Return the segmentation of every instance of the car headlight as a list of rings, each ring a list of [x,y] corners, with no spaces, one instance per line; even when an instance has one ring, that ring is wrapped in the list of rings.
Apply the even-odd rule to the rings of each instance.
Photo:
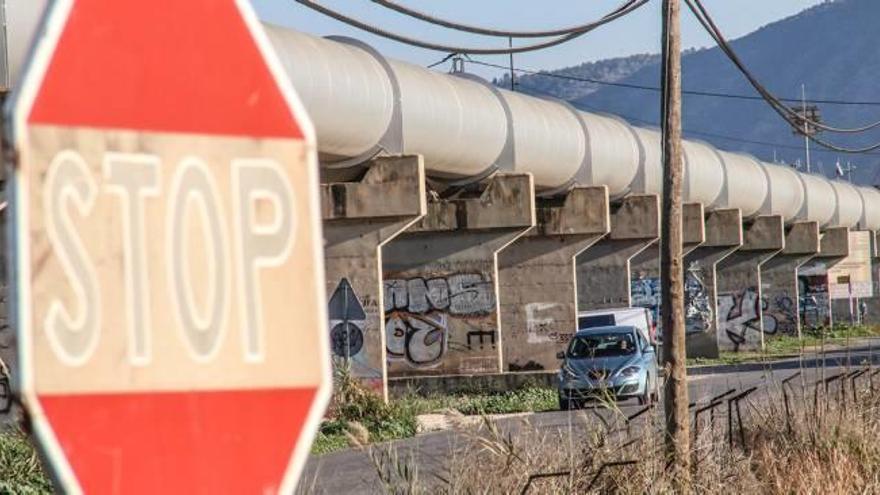
[[[559,377],[561,381],[565,381],[578,378],[577,374],[567,366],[561,366],[559,373]]]
[[[626,378],[631,378],[637,376],[642,369],[638,366],[630,366],[625,368],[624,368],[619,372],[619,376]]]

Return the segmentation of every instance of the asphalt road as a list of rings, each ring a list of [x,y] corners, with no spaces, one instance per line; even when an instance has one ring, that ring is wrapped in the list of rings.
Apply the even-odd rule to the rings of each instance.
[[[700,404],[708,403],[712,398],[732,389],[743,391],[753,387],[759,388],[748,400],[755,401],[766,400],[769,389],[801,370],[805,380],[811,383],[822,376],[821,359],[812,353],[803,357],[772,362],[695,368],[689,370],[689,399]],[[382,493],[374,467],[365,453],[358,450],[346,450],[321,456],[312,456],[302,477],[298,493],[346,494],[351,493]],[[448,429],[394,442],[400,456],[412,459],[423,472],[441,469],[452,450],[467,440],[459,432]],[[880,349],[873,351],[867,348],[828,352],[825,357],[825,376],[830,377],[843,371],[848,357],[853,366],[869,362],[880,363]],[[573,412],[555,411],[529,415],[527,419],[531,427],[541,429],[568,429],[570,425],[583,424],[583,421],[571,421]],[[524,417],[518,416],[494,420],[502,430],[513,430],[522,427]],[[642,409],[633,400],[618,405],[624,414],[631,415]],[[604,408],[595,407],[595,414],[610,416],[614,413]],[[663,414],[660,407],[653,414]],[[596,422],[601,420],[593,415]]]

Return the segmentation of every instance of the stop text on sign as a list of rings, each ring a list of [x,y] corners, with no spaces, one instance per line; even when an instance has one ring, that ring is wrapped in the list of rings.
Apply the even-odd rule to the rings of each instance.
[[[247,362],[262,362],[265,350],[260,271],[282,265],[291,253],[296,229],[294,192],[283,168],[276,159],[241,157],[219,165],[197,155],[184,155],[170,163],[153,154],[105,151],[95,164],[76,151],[64,148],[51,158],[43,182],[42,204],[47,237],[69,283],[73,301],[55,296],[50,302],[41,324],[55,356],[70,367],[87,363],[101,340],[103,310],[100,282],[94,257],[85,246],[76,221],[89,220],[101,195],[108,195],[116,201],[121,230],[126,322],[126,345],[129,362],[137,366],[151,363],[154,333],[176,330],[155,327],[151,319],[155,294],[164,292],[180,339],[196,362],[209,362],[228,336],[230,305],[236,304],[242,357]],[[163,202],[162,233],[148,232],[147,220],[157,214],[151,208],[155,202]],[[166,270],[164,291],[149,290],[154,270]],[[189,265],[201,261],[206,268],[204,277],[194,277]],[[157,249],[150,240],[162,238],[159,259],[150,259],[148,251]],[[231,194],[222,194],[218,182],[225,181]],[[193,251],[204,254],[205,259],[193,260]],[[231,229],[226,216],[231,215]]]

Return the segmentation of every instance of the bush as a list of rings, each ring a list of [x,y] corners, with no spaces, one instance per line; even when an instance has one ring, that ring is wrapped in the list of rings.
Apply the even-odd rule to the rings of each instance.
[[[481,392],[423,397],[410,395],[385,403],[377,394],[360,383],[345,366],[336,366],[334,374],[334,390],[326,418],[322,424],[312,449],[313,454],[323,454],[344,448],[351,443],[362,444],[412,437],[417,433],[417,416],[421,414],[453,410],[465,415],[482,415],[554,410],[557,406],[557,396],[555,390],[531,386],[517,390],[505,392]],[[353,425],[357,430],[356,439],[351,438]]]
[[[53,493],[52,484],[43,472],[39,458],[25,435],[19,431],[9,430],[0,432],[0,494],[22,494]]]
[[[821,381],[817,388],[812,379],[783,387],[777,382],[759,390],[741,402],[742,424],[738,423],[739,412],[728,417],[729,402],[720,401],[713,421],[707,411],[692,427],[690,492],[708,494],[880,493],[880,394],[868,383],[872,368],[855,368],[850,372],[861,380],[834,381],[827,391]],[[662,414],[645,414],[631,421],[618,410],[599,408],[568,413],[573,428],[546,428],[523,422],[514,429],[500,427],[488,418],[478,425],[460,430],[461,439],[444,457],[444,462],[428,472],[413,461],[394,456],[394,446],[376,446],[366,449],[387,494],[553,493],[674,494],[680,479],[666,464]]]

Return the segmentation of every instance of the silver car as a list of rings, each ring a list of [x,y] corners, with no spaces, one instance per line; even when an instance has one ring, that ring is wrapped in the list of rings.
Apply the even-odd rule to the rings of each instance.
[[[657,400],[658,380],[659,373],[655,348],[637,328],[632,326],[608,326],[579,330],[570,341],[567,350],[556,355],[562,360],[558,378],[558,391],[560,408],[566,410],[582,405],[588,398],[609,397],[619,400],[636,398],[640,404],[649,404]]]

